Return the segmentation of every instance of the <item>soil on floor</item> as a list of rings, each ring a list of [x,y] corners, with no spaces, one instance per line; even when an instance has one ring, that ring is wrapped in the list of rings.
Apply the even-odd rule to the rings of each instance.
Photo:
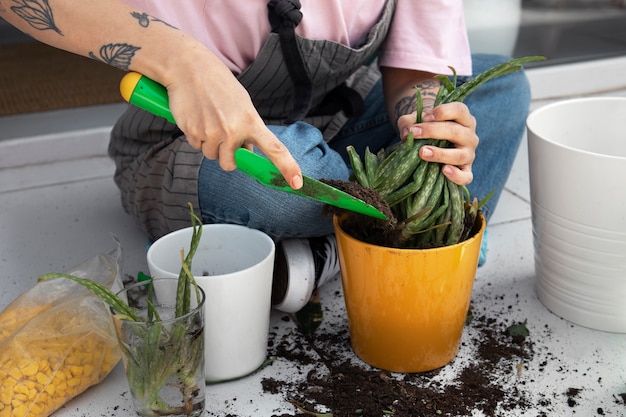
[[[480,342],[475,361],[467,365],[450,381],[442,375],[449,370],[445,367],[434,371],[417,374],[395,374],[370,367],[341,353],[351,350],[347,328],[333,333],[324,332],[303,338],[303,344],[300,348],[276,339],[271,349],[276,357],[304,364],[319,363],[315,368],[302,377],[300,381],[289,381],[267,378],[262,382],[264,392],[280,394],[297,408],[296,416],[313,415],[309,413],[330,413],[334,416],[457,416],[470,415],[473,410],[482,410],[486,416],[496,416],[498,412],[520,408],[534,408],[533,404],[516,389],[505,389],[497,384],[497,374],[513,369],[519,373],[523,372],[524,363],[532,358],[533,352],[532,342],[523,337],[514,337],[507,334],[505,327],[486,317],[479,317],[471,320],[468,325],[473,327]],[[272,417],[283,417],[292,414],[284,414]]]
[[[534,329],[532,333],[526,335],[526,322],[508,322],[471,309],[468,316],[460,349],[464,351],[448,365],[430,372],[410,374],[392,373],[371,367],[353,355],[345,312],[334,313],[342,316],[342,320],[333,320],[333,324],[319,327],[316,332],[306,335],[297,330],[297,334],[276,327],[270,330],[268,352],[271,359],[266,366],[273,366],[273,362],[287,363],[294,371],[284,375],[262,378],[259,388],[262,392],[282,397],[285,403],[279,414],[271,414],[266,417],[366,417],[439,417],[474,416],[478,410],[487,417],[501,417],[519,415],[542,417],[561,415],[565,406],[575,416],[585,390],[598,387],[570,386],[560,392],[548,388],[545,393],[531,388],[536,380],[528,377],[529,367],[533,367],[532,372],[555,372],[565,378],[579,371],[572,368],[556,353],[533,341],[552,337],[550,328]],[[613,395],[613,404],[599,404],[593,415],[617,415],[604,407],[626,410],[626,392]],[[243,417],[251,414],[238,414],[208,411],[208,416]],[[285,315],[281,318],[287,327],[293,328],[293,316]],[[602,378],[598,378],[597,385],[604,390]],[[331,314],[331,310],[321,307],[324,315]],[[333,297],[342,298],[341,291],[336,291]]]

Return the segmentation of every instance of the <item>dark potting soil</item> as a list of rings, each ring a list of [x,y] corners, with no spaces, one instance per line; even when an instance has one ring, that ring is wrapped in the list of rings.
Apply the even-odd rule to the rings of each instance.
[[[376,208],[381,212],[386,215],[389,220],[383,220],[353,212],[349,212],[343,209],[331,206],[325,206],[325,213],[329,215],[340,215],[348,213],[352,215],[343,222],[342,227],[346,232],[357,239],[377,245],[383,246],[394,247],[398,247],[398,235],[396,226],[397,222],[390,207],[380,196],[375,190],[364,187],[355,182],[348,182],[336,180],[321,179],[320,181],[332,186],[353,196]]]
[[[331,206],[325,206],[325,212],[329,215],[340,215],[348,213],[351,215],[342,220],[341,226],[344,231],[351,236],[361,241],[380,246],[395,248],[401,248],[400,237],[401,230],[398,226],[398,222],[389,206],[375,190],[364,187],[357,183],[336,180],[323,179],[319,180],[353,196],[376,208],[387,216],[388,220],[383,220],[353,212],[349,212],[343,209]],[[464,235],[473,236],[478,230],[475,219],[466,216]],[[423,249],[435,247],[429,244],[418,247],[411,247],[415,249]]]
[[[437,376],[447,368],[418,374],[395,374],[370,367],[342,353],[351,349],[347,327],[332,333],[324,332],[308,337],[302,336],[302,346],[294,348],[293,344],[284,340],[274,340],[270,349],[276,357],[305,365],[319,364],[299,380],[293,381],[266,378],[261,382],[264,392],[283,395],[298,411],[295,416],[313,415],[310,413],[332,413],[332,417],[355,416],[458,416],[471,415],[472,410],[482,410],[486,416],[497,416],[499,412],[520,409],[533,409],[534,405],[517,389],[505,389],[497,385],[497,375],[510,372],[511,367],[521,374],[524,363],[533,357],[533,345],[527,338],[507,335],[506,326],[486,317],[479,317],[472,320],[468,325],[473,327],[480,341],[475,361],[465,366],[451,383]],[[283,414],[272,417],[283,417],[292,414]]]
[[[300,372],[285,379],[275,377],[262,379],[261,384],[264,392],[282,396],[286,402],[294,406],[292,411],[270,417],[304,416],[335,417],[364,416],[381,417],[387,415],[401,417],[472,416],[479,410],[487,417],[498,417],[514,415],[530,415],[538,417],[551,417],[565,405],[575,413],[584,387],[569,387],[563,392],[538,392],[527,385],[535,383],[525,375],[535,356],[545,358],[538,369],[542,373],[551,361],[557,364],[557,373],[569,374],[577,371],[570,368],[556,355],[542,347],[537,350],[525,322],[511,324],[484,315],[473,318],[470,310],[461,349],[466,349],[464,356],[437,370],[416,374],[392,373],[374,368],[355,358],[352,352],[347,323],[320,328],[317,333],[308,336],[300,334],[299,343],[294,344],[293,336],[281,336],[271,332],[269,352],[277,359],[296,365]],[[626,392],[614,397],[615,404],[626,406]],[[595,415],[605,415],[604,408],[598,407]],[[550,331],[546,328],[546,333],[534,337],[549,337]]]

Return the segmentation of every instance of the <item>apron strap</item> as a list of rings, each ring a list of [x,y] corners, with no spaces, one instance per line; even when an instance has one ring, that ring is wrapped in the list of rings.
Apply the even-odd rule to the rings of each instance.
[[[273,33],[278,33],[282,52],[287,68],[295,88],[294,107],[284,123],[290,124],[303,119],[307,114],[310,108],[312,101],[312,84],[305,67],[296,39],[295,32],[295,28],[300,22],[303,16],[300,10],[301,5],[299,0],[270,0],[268,4],[269,16],[270,23]]]
[[[310,112],[309,112],[307,116],[322,116],[335,114],[341,110],[348,117],[358,117],[364,113],[365,109],[364,101],[357,91],[350,87],[344,82],[332,90],[325,96],[320,104]]]

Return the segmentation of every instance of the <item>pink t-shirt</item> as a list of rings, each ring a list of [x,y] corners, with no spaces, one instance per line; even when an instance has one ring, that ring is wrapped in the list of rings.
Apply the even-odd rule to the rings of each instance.
[[[471,75],[471,60],[464,19],[462,0],[398,0],[390,31],[379,52],[379,65],[446,74],[450,72],[447,66],[453,66],[460,75]],[[203,43],[212,51],[235,73],[239,73],[249,66],[258,53],[271,29],[268,18],[267,0],[250,0],[240,1],[216,0],[124,0],[131,6],[167,22],[193,36]],[[296,29],[296,33],[306,38],[331,40],[352,47],[359,46],[369,30],[379,19],[386,0],[301,0],[303,19]]]

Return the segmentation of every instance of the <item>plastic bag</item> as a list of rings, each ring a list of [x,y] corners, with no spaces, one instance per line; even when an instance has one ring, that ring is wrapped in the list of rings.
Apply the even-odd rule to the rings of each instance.
[[[40,282],[11,302],[0,314],[0,417],[46,417],[89,387],[102,381],[110,372],[121,358],[115,331],[108,306],[88,290],[68,279],[54,279]],[[94,280],[116,291],[122,288],[120,272],[121,248],[116,239],[116,246],[111,251],[94,257],[66,272],[73,275]]]

